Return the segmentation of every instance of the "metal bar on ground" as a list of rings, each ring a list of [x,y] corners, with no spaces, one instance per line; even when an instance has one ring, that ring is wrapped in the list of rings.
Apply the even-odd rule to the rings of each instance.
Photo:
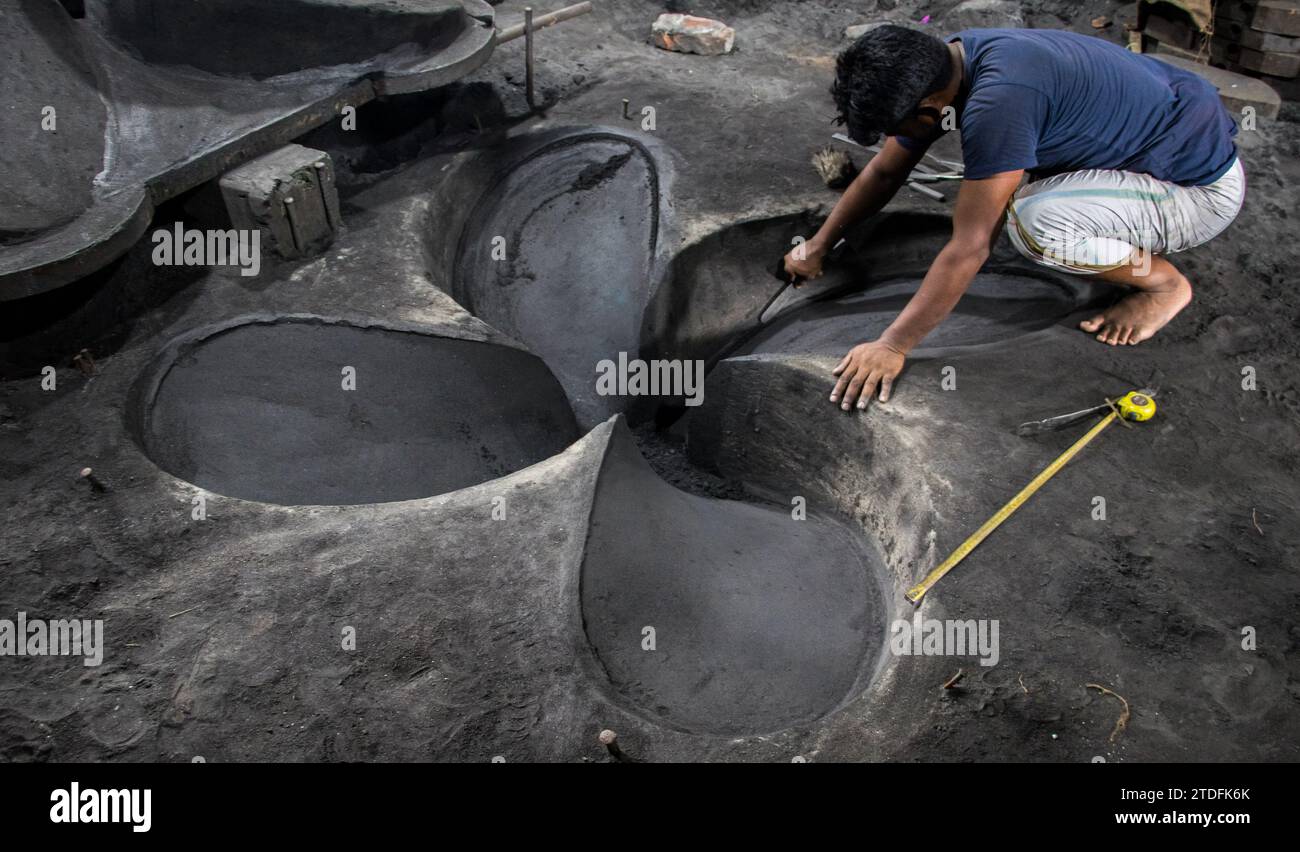
[[[527,102],[530,108],[535,108],[534,47],[533,10],[527,6],[524,11],[525,19],[526,61],[526,94]]]
[[[964,163],[954,161],[941,158],[927,151],[923,156],[938,164],[955,172],[964,172]]]
[[[907,186],[914,191],[926,196],[937,201],[945,201],[946,199],[944,195],[938,191],[912,180],[908,180]]]
[[[591,2],[582,2],[536,18],[532,23],[534,32],[591,12],[593,7]],[[526,34],[526,24],[520,24],[498,30],[496,43],[501,44],[521,37]]]

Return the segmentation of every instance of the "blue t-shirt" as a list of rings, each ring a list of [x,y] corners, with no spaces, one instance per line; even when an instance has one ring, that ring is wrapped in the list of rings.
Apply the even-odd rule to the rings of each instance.
[[[959,32],[950,39],[961,41],[965,51],[968,95],[959,117],[966,178],[977,179],[1023,168],[1038,177],[1086,169],[1115,169],[1147,174],[1180,185],[1207,185],[1226,173],[1236,157],[1236,125],[1226,112],[1213,85],[1197,75],[1092,36],[1053,30],[977,29]],[[898,142],[912,149],[927,143],[898,136]]]

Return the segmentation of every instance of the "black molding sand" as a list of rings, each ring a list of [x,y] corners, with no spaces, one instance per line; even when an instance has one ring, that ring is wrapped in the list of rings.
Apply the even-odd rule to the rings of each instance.
[[[453,296],[469,311],[530,348],[549,365],[566,389],[580,423],[587,429],[624,409],[626,398],[598,396],[594,388],[596,363],[639,351],[641,315],[655,283],[653,273],[660,235],[660,172],[650,152],[632,137],[587,130],[550,142],[501,172],[485,188],[462,232],[454,270]]]
[[[0,124],[0,210],[0,302],[18,300],[59,288],[104,267],[127,251],[145,232],[157,205],[337,118],[344,111],[387,96],[432,89],[461,78],[486,62],[495,48],[493,7],[482,0],[344,0],[189,0],[182,4],[148,0],[87,0],[85,17],[74,20],[56,0],[15,0],[0,18],[0,52],[13,59],[6,65],[10,117]],[[53,129],[42,124],[55,104]]]
[[[160,467],[181,479],[223,495],[283,505],[333,505],[390,502],[437,495],[501,477],[561,452],[579,436],[571,412],[556,381],[538,358],[508,346],[299,317],[236,323],[173,345],[145,381],[138,417],[144,450]],[[344,369],[354,370],[357,390],[343,389]]]
[[[686,247],[671,260],[663,285],[656,290],[644,314],[642,333],[645,357],[704,359],[711,369],[721,358],[758,352],[819,353],[840,357],[855,344],[879,334],[917,288],[932,259],[951,235],[951,220],[945,216],[906,211],[883,213],[848,232],[847,245],[825,269],[822,277],[798,287],[785,287],[771,271],[795,239],[815,232],[821,223],[808,212],[738,222],[724,227]],[[926,339],[925,350],[999,342],[1046,328],[1087,307],[1095,307],[1115,299],[1115,291],[1089,278],[1055,273],[1027,262],[1006,248],[983,268],[949,320]]]
[[[497,170],[490,181],[468,177],[468,190],[444,191],[444,199],[478,191],[480,199],[466,220],[452,267],[452,293],[467,310],[538,353],[560,379],[584,426],[624,411],[634,420],[654,407],[623,397],[594,396],[594,365],[623,351],[650,357],[703,358],[714,366],[721,357],[772,352],[837,356],[887,323],[917,287],[926,254],[950,232],[950,220],[935,216],[881,216],[871,224],[873,244],[856,234],[857,245],[815,285],[782,294],[771,317],[760,316],[780,286],[767,269],[794,237],[817,226],[808,213],[737,223],[708,236],[676,255],[660,287],[653,277],[660,206],[655,161],[641,145],[620,135],[574,129],[556,140],[531,139],[532,150]],[[613,696],[650,721],[687,732],[722,735],[767,733],[814,721],[865,690],[884,644],[887,588],[914,579],[887,574],[872,538],[843,524],[845,497],[823,494],[822,504],[841,507],[812,521],[792,521],[790,509],[751,494],[744,479],[721,479],[674,446],[670,435],[616,426],[597,485],[582,570],[583,629]],[[1000,342],[1054,325],[1099,296],[1091,284],[1029,270],[1014,264],[982,273],[950,322],[927,346],[960,347]],[[787,486],[798,481],[799,465],[784,462]],[[681,410],[669,402],[659,411],[669,422]],[[645,648],[647,627],[659,645]]]
[[[1006,340],[1054,325],[1087,305],[1087,286],[1064,278],[987,270],[978,274],[950,316],[924,340],[925,349],[977,345]],[[918,277],[878,283],[866,291],[835,299],[819,301],[787,309],[763,326],[729,354],[737,355],[767,353],[815,354],[838,358],[861,341],[877,338],[890,325],[922,283]]]
[[[1294,121],[1263,119],[1237,136],[1251,185],[1241,219],[1211,244],[1177,256],[1197,292],[1185,313],[1141,347],[1106,348],[1075,328],[1078,313],[1022,334],[1068,307],[1052,298],[986,303],[1025,320],[912,354],[889,402],[846,414],[826,401],[838,352],[743,351],[778,287],[770,266],[836,202],[808,164],[834,131],[829,83],[845,26],[884,18],[955,29],[955,7],[900,0],[890,12],[811,2],[723,3],[741,47],[723,58],[665,53],[646,42],[659,2],[623,0],[541,33],[536,43],[539,111],[525,104],[523,41],[498,46],[455,97],[378,98],[358,110],[359,130],[313,134],[339,168],[344,228],[318,258],[268,262],[251,281],[228,269],[154,268],[146,240],[91,278],[12,305],[0,329],[1,616],[104,619],[104,664],[30,655],[0,664],[0,762],[464,761],[610,762],[596,734],[613,728],[625,754],[638,761],[1014,761],[1070,763],[1300,760],[1300,654],[1296,653],[1300,495],[1294,222],[1300,221],[1300,134]],[[918,279],[951,234],[951,205],[905,191],[850,237],[845,261],[776,302],[768,332],[842,309],[873,322],[872,296]],[[568,379],[541,357],[547,328],[492,329],[534,284],[558,344],[709,362],[705,402],[657,432],[658,416],[603,421],[566,446],[613,402],[596,400],[575,426],[569,386],[592,378],[590,362]],[[1076,439],[1073,429],[1022,439],[1015,425],[1099,402],[1159,376],[1158,420],[1102,434],[913,610],[901,595]],[[150,89],[158,70],[112,49],[123,103],[158,104],[195,136],[162,122],[135,126],[149,144],[119,152],[114,188],[174,161],[213,128]],[[882,626],[920,614],[923,619],[1000,621],[1000,660],[891,653]],[[246,118],[292,101],[278,83],[186,70],[205,87],[176,93]],[[1125,39],[1119,6],[1024,3],[1026,24]],[[597,205],[648,229],[648,170],[658,173],[658,235],[636,232],[638,281],[599,253],[630,251],[632,231],[582,229]],[[84,203],[73,179],[39,196],[40,177],[15,183],[44,226]],[[522,228],[529,244],[517,257],[546,276],[496,284],[490,240]],[[19,61],[18,112],[43,103],[48,89]],[[161,196],[223,162],[217,154],[148,186]],[[983,274],[1025,274],[1003,236]],[[371,95],[410,77],[380,69],[344,92]],[[493,423],[514,405],[542,408],[553,424]],[[21,215],[3,222],[6,250],[34,246]],[[97,138],[102,112],[88,108],[63,139]],[[624,295],[618,339],[601,339],[600,312]],[[111,218],[153,208],[124,188]],[[1126,729],[1114,735],[1120,702],[1085,685],[1104,684],[1132,708]],[[340,369],[357,366],[357,395],[344,402]],[[495,209],[514,180],[526,185],[515,209]],[[84,86],[71,71],[49,71],[54,89]],[[524,3],[504,0],[498,19],[517,22]],[[639,132],[642,107],[656,107],[658,128]],[[299,127],[338,113],[332,96]],[[202,409],[209,387],[226,400],[220,412]],[[77,180],[97,164],[76,147]],[[792,519],[793,497],[807,497],[807,521]],[[165,212],[197,225],[179,197]],[[937,154],[956,159],[959,141],[945,136]],[[494,290],[464,278],[477,263]],[[1080,303],[1107,297],[1083,280]],[[359,629],[356,649],[340,647],[348,626]],[[76,475],[91,466],[104,491]]]
[[[187,66],[211,73],[259,79],[316,68],[359,63],[404,47],[412,55],[431,55],[446,49],[473,23],[458,0],[424,0],[418,4],[402,0],[382,4],[358,2],[323,2],[312,0],[192,0],[180,5],[158,0],[89,0],[87,21],[149,63],[164,66]]]
[[[692,496],[662,481],[643,459],[631,433],[619,423],[610,438],[595,493],[580,583],[585,632],[614,692],[651,721],[696,733],[731,735],[767,733],[817,719],[840,705],[865,679],[883,644],[885,611],[879,558],[846,527],[823,519],[796,520],[787,508]]]

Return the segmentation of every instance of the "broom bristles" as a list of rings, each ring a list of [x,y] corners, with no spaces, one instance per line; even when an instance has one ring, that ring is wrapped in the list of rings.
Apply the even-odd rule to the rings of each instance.
[[[827,187],[836,190],[841,190],[845,188],[857,177],[858,170],[848,153],[827,146],[813,154],[812,164]]]

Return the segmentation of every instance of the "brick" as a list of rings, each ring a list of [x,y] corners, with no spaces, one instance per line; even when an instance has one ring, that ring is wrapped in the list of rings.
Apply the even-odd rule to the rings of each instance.
[[[653,23],[652,40],[655,45],[666,50],[704,55],[720,55],[730,53],[734,47],[735,30],[721,22],[716,20],[681,14],[664,13]]]

